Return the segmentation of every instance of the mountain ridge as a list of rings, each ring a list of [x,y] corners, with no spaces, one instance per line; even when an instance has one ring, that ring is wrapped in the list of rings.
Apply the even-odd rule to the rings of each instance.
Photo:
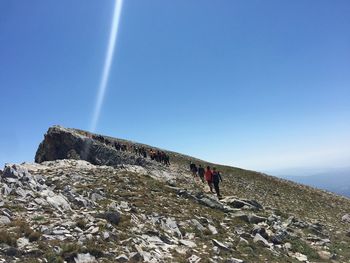
[[[208,191],[208,187],[192,176],[188,169],[191,161],[204,165],[214,165],[192,157],[146,145],[91,133],[81,130],[55,126],[50,128],[38,148],[35,158],[36,164],[6,165],[1,175],[0,187],[1,191],[0,210],[3,215],[0,227],[0,258],[11,263],[17,256],[23,263],[26,257],[35,262],[152,262],[346,262],[350,255],[347,245],[350,240],[349,223],[350,199],[261,173],[223,165],[215,165],[222,172],[223,178],[221,189],[224,198],[220,200]],[[151,150],[163,151],[170,156],[170,165],[136,154],[137,147],[147,147]],[[125,151],[118,150],[118,143],[128,144]]]

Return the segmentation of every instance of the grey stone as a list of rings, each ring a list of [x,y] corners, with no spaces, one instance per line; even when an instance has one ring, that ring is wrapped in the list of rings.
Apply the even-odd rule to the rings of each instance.
[[[212,234],[214,235],[218,234],[218,232],[216,228],[212,225],[209,224],[208,227]]]
[[[240,259],[235,258],[232,258],[228,259],[224,262],[227,263],[244,263],[244,261]]]
[[[143,256],[138,252],[134,252],[130,254],[129,260],[132,262],[141,262],[143,260]]]
[[[120,255],[119,256],[115,258],[116,262],[128,262],[129,260],[129,258],[124,254]]]
[[[46,197],[46,201],[53,207],[58,210],[62,212],[64,211],[71,210],[71,208],[66,198],[61,194],[56,194],[53,192],[49,190],[45,190],[41,192],[42,197]]]
[[[24,237],[17,239],[17,247],[20,249],[22,249],[29,244],[29,239],[28,239]]]
[[[271,247],[271,246],[268,241],[259,234],[257,233],[254,238],[253,241],[255,243],[261,244],[266,247]]]
[[[97,263],[97,262],[96,258],[88,253],[86,254],[77,254],[77,256],[78,257],[74,258],[75,263]]]
[[[215,239],[212,239],[213,244],[219,248],[225,250],[229,250],[231,249],[219,241]]]
[[[224,206],[223,204],[218,201],[206,197],[202,197],[202,198],[197,199],[199,203],[200,203],[211,208],[212,208],[224,211],[228,211]]]
[[[9,178],[5,178],[4,181],[9,184],[14,184],[19,182],[17,178],[7,177]]]
[[[350,214],[346,214],[342,216],[341,221],[345,223],[350,223]]]
[[[249,218],[247,214],[243,212],[238,212],[231,214],[232,219],[233,218],[236,218],[241,220],[247,223],[251,223],[250,222]]]
[[[255,215],[256,214],[252,214],[248,216],[249,220],[250,223],[257,224],[263,222],[267,220],[267,218]]]
[[[117,225],[118,225],[121,219],[121,216],[119,212],[115,211],[109,211],[107,212],[106,212],[101,216],[105,219],[112,224]]]
[[[20,253],[18,249],[14,247],[8,247],[5,251],[5,255],[11,257],[18,256]]]
[[[188,240],[179,240],[179,243],[190,248],[194,248],[198,246],[192,241]]]
[[[193,219],[191,220],[194,226],[200,231],[204,231],[205,229],[205,228],[197,219]]]
[[[26,197],[27,195],[27,191],[22,189],[21,187],[18,187],[15,191],[17,195],[21,196],[22,197]]]
[[[20,165],[16,164],[6,164],[2,175],[3,178],[12,178],[19,179],[23,177],[24,176],[30,176],[30,175],[27,169],[24,167]]]
[[[94,202],[106,199],[101,195],[97,193],[92,193],[90,198],[92,198],[90,199]]]
[[[167,218],[164,222],[164,220],[161,221],[161,225],[163,229],[167,232],[172,234],[176,234],[179,238],[182,238],[182,235],[177,225],[176,221],[171,218]]]
[[[268,239],[269,237],[267,233],[265,228],[258,225],[255,225],[252,230],[252,235],[254,235],[254,237],[257,233],[261,235],[263,238]]]
[[[201,258],[195,255],[190,256],[188,259],[187,259],[189,263],[196,263],[200,262]]]
[[[2,192],[4,196],[5,195],[6,196],[11,194],[12,190],[12,188],[10,188],[7,184],[3,184]]]
[[[106,231],[104,231],[102,235],[103,239],[106,240],[110,238],[110,234]]]
[[[275,244],[281,244],[287,239],[289,235],[288,232],[282,229],[280,230],[271,237],[271,241]]]
[[[5,216],[0,216],[0,225],[6,225],[11,223],[11,219],[10,221],[9,217]]]
[[[99,227],[93,227],[90,232],[91,234],[95,234],[99,232]]]

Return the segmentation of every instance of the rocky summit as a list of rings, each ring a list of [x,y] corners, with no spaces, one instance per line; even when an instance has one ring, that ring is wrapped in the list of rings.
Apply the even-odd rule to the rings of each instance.
[[[132,142],[94,134],[79,130],[54,126],[48,130],[36,153],[35,163],[6,164],[0,175],[0,262],[73,262],[77,263],[100,262],[223,262],[229,263],[250,262],[350,262],[350,199],[259,173],[232,167],[215,165],[222,174],[223,181],[220,185],[223,197],[220,201],[198,178],[193,178],[189,170],[190,161],[204,166],[213,164],[183,155]],[[158,156],[169,157],[170,164],[161,160]],[[145,153],[155,153],[154,158]]]

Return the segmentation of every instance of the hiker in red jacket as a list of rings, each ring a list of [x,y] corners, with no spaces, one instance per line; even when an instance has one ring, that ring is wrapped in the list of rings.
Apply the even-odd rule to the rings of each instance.
[[[213,193],[213,174],[210,168],[210,166],[207,166],[207,169],[205,173],[205,178],[209,186],[211,192]]]

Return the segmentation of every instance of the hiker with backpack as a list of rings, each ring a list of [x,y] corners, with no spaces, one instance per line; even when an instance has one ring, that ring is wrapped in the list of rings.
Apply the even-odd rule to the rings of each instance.
[[[210,168],[210,166],[207,166],[207,168],[205,174],[205,178],[207,182],[210,189],[210,192],[214,193],[213,192],[213,173]]]
[[[204,168],[200,165],[199,164],[198,171],[198,175],[202,182],[204,183],[204,176],[205,172]]]
[[[220,172],[216,170],[215,166],[213,169],[212,178],[212,180],[214,187],[216,193],[218,198],[220,199],[222,196],[220,195],[220,191],[219,186],[220,180],[222,183],[222,178]]]

